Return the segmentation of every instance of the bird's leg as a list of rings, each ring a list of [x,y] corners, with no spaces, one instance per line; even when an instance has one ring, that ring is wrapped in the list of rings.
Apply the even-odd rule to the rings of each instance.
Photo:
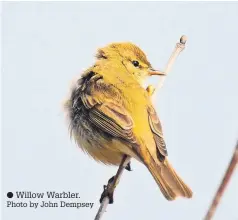
[[[132,171],[131,166],[131,162],[130,162],[126,165],[125,169],[128,171]]]
[[[114,190],[117,184],[117,182],[114,187],[113,187],[115,176],[111,177],[108,181],[108,184],[103,186],[104,188],[104,190],[102,194],[101,193],[100,202],[101,204],[103,200],[106,196],[107,197],[109,198],[109,204],[112,204],[114,200],[113,201],[113,196]]]

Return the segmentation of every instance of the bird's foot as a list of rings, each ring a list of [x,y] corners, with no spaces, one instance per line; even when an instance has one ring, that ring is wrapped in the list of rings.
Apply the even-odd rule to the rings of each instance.
[[[113,186],[115,176],[111,177],[108,181],[108,184],[103,186],[104,188],[104,190],[102,194],[101,193],[100,203],[102,203],[103,199],[106,197],[110,198],[109,199],[109,204],[113,204],[114,201],[113,196],[114,192],[114,188],[112,188],[112,184]]]
[[[128,171],[132,171],[131,166],[131,162],[130,162],[126,165],[125,169]]]

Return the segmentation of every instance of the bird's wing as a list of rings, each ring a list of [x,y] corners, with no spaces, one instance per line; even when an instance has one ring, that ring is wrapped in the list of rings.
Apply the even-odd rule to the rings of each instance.
[[[159,151],[159,153],[163,155],[163,156],[167,156],[168,154],[165,142],[163,136],[163,134],[161,124],[159,119],[156,113],[156,112],[153,107],[149,107],[148,110],[149,123],[152,133],[153,131],[153,135],[156,145],[156,146]]]
[[[136,143],[135,137],[132,130],[134,124],[133,120],[127,110],[123,106],[121,101],[120,103],[120,97],[119,92],[115,88],[105,83],[103,78],[98,74],[92,73],[88,74],[82,78],[81,95],[81,99],[83,104],[87,110],[89,119],[93,124],[105,132],[113,136],[113,137],[120,138],[131,143]]]
[[[94,106],[89,113],[89,120],[101,129],[115,137],[121,138],[132,143],[135,142],[135,138],[132,131],[133,123],[133,122],[130,116],[125,109],[121,106],[109,102],[107,103],[102,103],[104,104]]]
[[[136,143],[136,136],[133,132],[133,128],[134,124],[133,119],[128,111],[126,110],[121,101],[121,95],[119,91],[113,86],[108,84],[104,81],[103,77],[96,73],[92,72],[82,77],[81,82],[81,95],[80,95],[82,102],[88,113],[89,120],[96,126],[105,132],[113,136],[113,137],[120,138],[130,143]],[[157,157],[164,159],[164,157],[168,155],[165,142],[163,138],[163,135],[160,121],[153,107],[149,105],[148,110],[148,122],[157,148],[159,153]]]

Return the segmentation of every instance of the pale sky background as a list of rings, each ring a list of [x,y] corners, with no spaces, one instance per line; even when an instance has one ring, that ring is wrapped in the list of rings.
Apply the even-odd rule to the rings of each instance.
[[[132,164],[133,172],[125,172],[115,194],[115,203],[109,207],[102,220],[119,220],[124,219],[149,220],[201,220],[204,216],[230,160],[238,135],[238,70],[237,66],[238,36],[238,2],[233,3],[151,2],[60,2],[22,3],[6,2],[3,5],[3,29],[2,33],[3,65],[3,201],[3,220],[14,220],[18,219],[31,220],[53,219],[90,220],[94,218],[99,206],[98,200],[102,191],[102,187],[116,171],[116,167],[108,167],[98,164],[83,154],[69,138],[67,128],[61,108],[61,104],[65,97],[71,80],[94,62],[94,55],[97,48],[112,42],[123,41],[131,41],[137,44],[145,51],[154,67],[163,69],[176,43],[182,34],[186,34],[189,38],[186,49],[181,55],[167,78],[163,88],[156,100],[156,107],[162,122],[170,160],[179,174],[194,191],[194,197],[190,200],[179,199],[171,203],[165,200],[152,177],[144,166],[133,160]],[[7,191],[21,191],[44,192],[48,190],[79,192],[81,196],[80,202],[95,202],[93,209],[56,208],[55,209],[5,208]],[[238,188],[238,172],[236,172],[231,181],[214,218],[216,220],[237,220]],[[159,79],[154,78],[154,83]]]

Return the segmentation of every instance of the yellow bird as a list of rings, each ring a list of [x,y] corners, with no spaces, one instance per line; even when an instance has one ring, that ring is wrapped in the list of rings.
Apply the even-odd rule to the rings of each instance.
[[[122,159],[124,155],[128,155],[143,163],[148,169],[154,178],[165,198],[169,200],[173,200],[179,196],[188,198],[192,198],[192,191],[181,179],[169,163],[167,157],[168,155],[164,139],[160,121],[152,104],[150,95],[143,87],[143,83],[148,76],[155,75],[163,75],[162,72],[154,70],[141,49],[132,43],[113,43],[103,48],[100,48],[96,55],[97,60],[95,64],[84,72],[82,76],[77,80],[71,91],[70,97],[65,104],[65,108],[70,125],[70,132],[73,137],[82,150],[88,154],[94,159],[107,165],[120,165]]]

